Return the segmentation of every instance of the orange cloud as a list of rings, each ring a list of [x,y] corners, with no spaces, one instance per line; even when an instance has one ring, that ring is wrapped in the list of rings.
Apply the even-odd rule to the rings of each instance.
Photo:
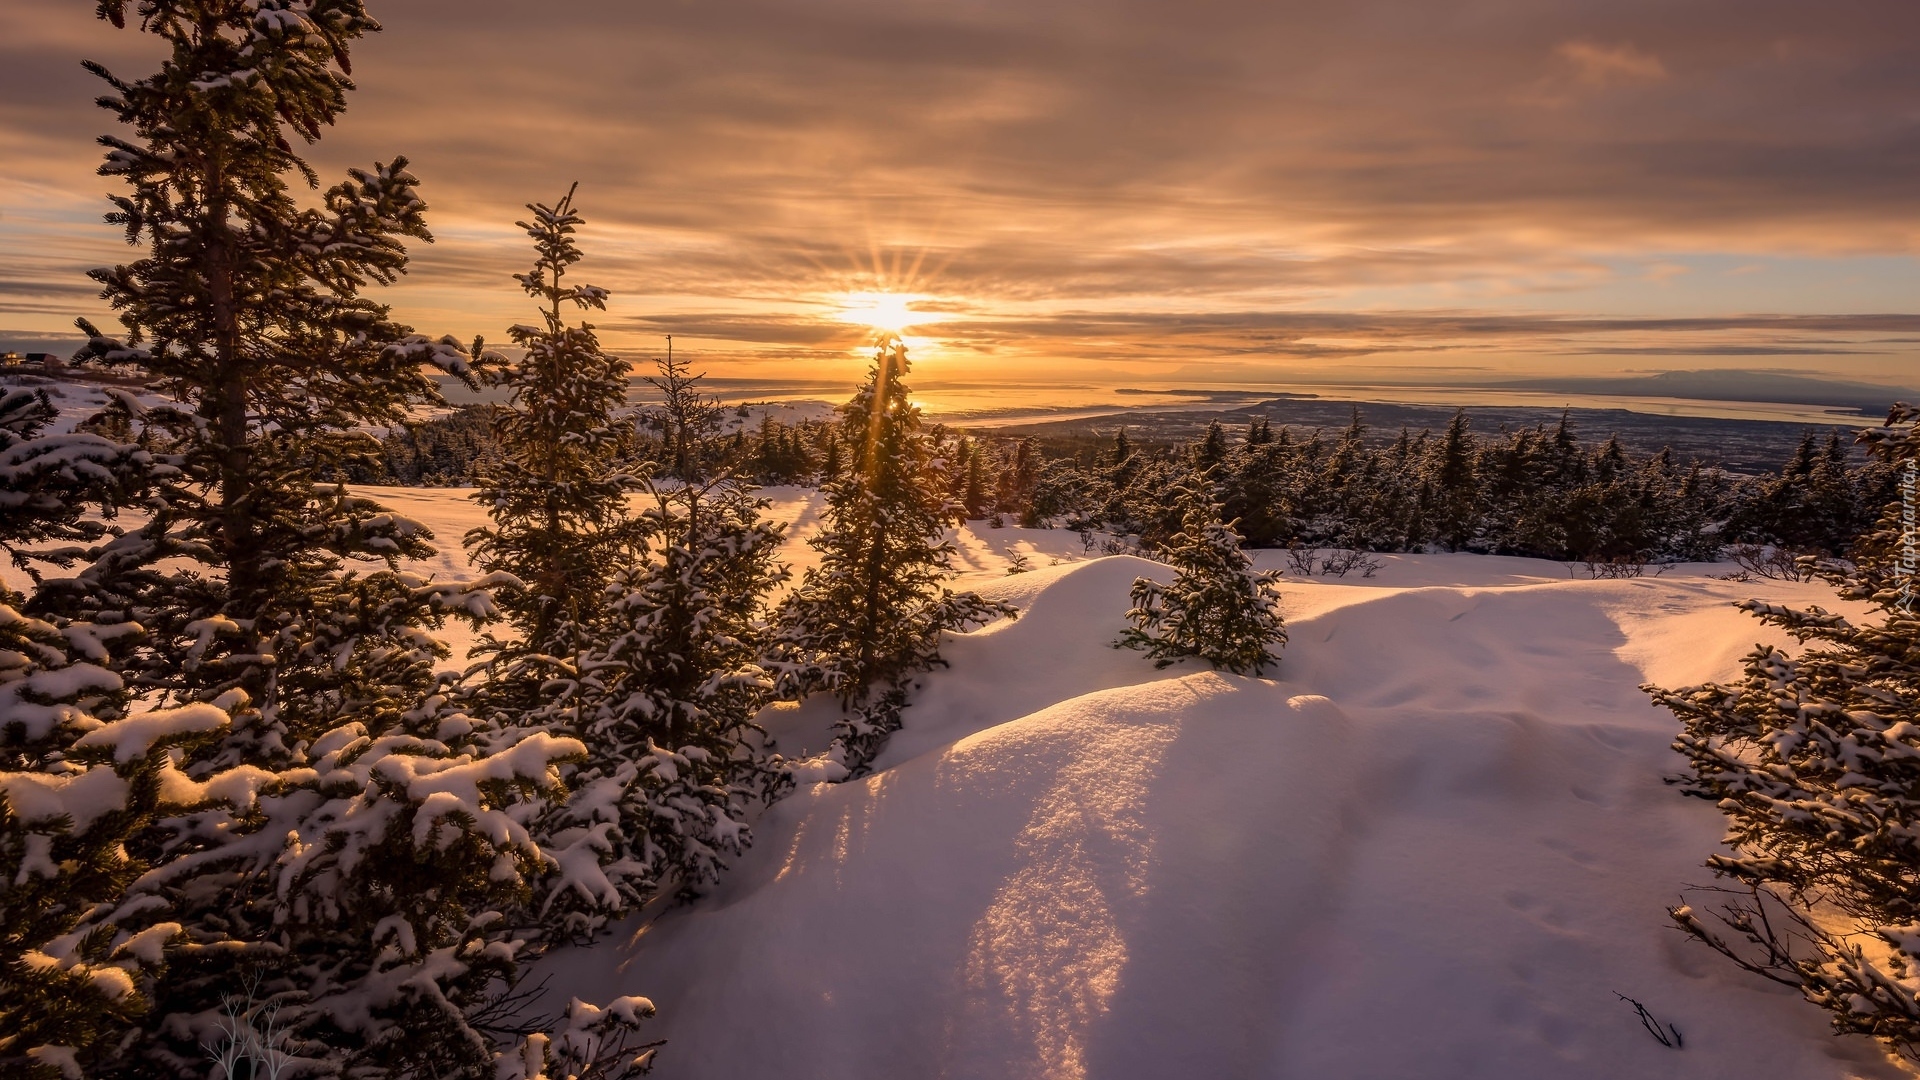
[[[1146,364],[1184,350],[1321,359],[1356,356],[1378,343],[1349,337],[1274,342],[1264,329],[1173,332],[1217,318],[1410,311],[1639,316],[1909,311],[1920,292],[1920,146],[1909,103],[1920,99],[1920,3],[1880,0],[1819,7],[1796,0],[1584,0],[1548,5],[1507,0],[1363,0],[1334,6],[1203,0],[1188,3],[848,0],[593,5],[590,20],[561,20],[514,0],[375,0],[386,31],[358,48],[349,111],[311,154],[323,176],[405,152],[422,178],[437,237],[391,297],[400,316],[427,330],[492,336],[525,315],[508,274],[522,267],[521,206],[581,181],[590,279],[616,291],[607,334],[617,348],[647,349],[663,327],[719,363],[858,365],[836,307],[849,292],[912,292],[945,314],[950,362],[1032,369],[1035,356]],[[83,273],[126,250],[98,217],[107,191],[92,138],[112,128],[77,60],[92,55],[128,76],[150,70],[154,58],[68,0],[8,0],[0,15],[0,345],[102,315]],[[1485,349],[1501,363],[1526,363],[1510,336],[1442,333],[1428,323],[1406,352]],[[1882,364],[1913,363],[1911,345],[1889,345]]]
[[[1579,81],[1591,86],[1605,86],[1620,82],[1661,80],[1667,77],[1667,70],[1659,58],[1636,48],[1630,44],[1604,45],[1592,42],[1576,40],[1561,44],[1555,52],[1573,66]]]

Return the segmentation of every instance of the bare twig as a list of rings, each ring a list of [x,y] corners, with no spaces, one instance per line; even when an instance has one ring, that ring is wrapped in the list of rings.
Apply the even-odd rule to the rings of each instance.
[[[1683,1040],[1677,1028],[1670,1023],[1664,1025],[1654,1017],[1642,1003],[1616,991],[1616,997],[1632,1006],[1643,1026],[1661,1045],[1673,1049],[1682,1049]]]

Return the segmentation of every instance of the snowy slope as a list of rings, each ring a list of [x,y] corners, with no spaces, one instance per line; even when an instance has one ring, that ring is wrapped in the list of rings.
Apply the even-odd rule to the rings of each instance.
[[[361,485],[354,490],[428,527],[439,550],[433,558],[412,564],[412,569],[442,577],[465,576],[473,573],[462,549],[462,539],[469,530],[488,524],[485,509],[472,499],[472,488],[426,488]],[[1079,536],[1064,530],[991,529],[979,524],[954,532],[957,553],[955,563],[963,589],[1005,580],[1010,558],[1016,553],[1025,555],[1032,566],[1045,567],[1055,560],[1084,560]],[[781,557],[793,568],[795,584],[803,571],[819,558],[805,541],[818,533],[823,503],[817,490],[797,487],[767,487],[757,493],[771,504],[768,513],[771,519],[789,525]],[[451,625],[442,635],[454,648],[453,662],[460,662],[475,636],[463,626]]]
[[[701,905],[664,911],[637,934],[552,958],[557,990],[585,997],[642,991],[661,1004],[662,1074],[675,1077],[1364,1078],[1875,1077],[1897,1075],[1866,1042],[1830,1038],[1820,1014],[1784,990],[1740,973],[1669,928],[1662,907],[1709,876],[1699,863],[1720,836],[1719,813],[1661,783],[1681,762],[1667,749],[1674,721],[1648,705],[1636,684],[1725,676],[1764,631],[1727,602],[1752,592],[1803,602],[1823,599],[1819,586],[1726,583],[1695,575],[1626,581],[1568,580],[1558,564],[1464,556],[1394,557],[1372,582],[1287,584],[1293,642],[1271,681],[1152,665],[1104,645],[1118,630],[1132,576],[1160,568],[1124,557],[1038,570],[994,589],[1027,608],[1026,616],[951,641],[952,670],[929,675],[903,731],[866,781],[807,789],[768,812],[751,856]],[[1657,1045],[1615,991],[1637,998],[1684,1033],[1683,1050]]]
[[[1377,577],[1285,581],[1291,642],[1271,680],[1243,679],[1183,666],[1158,671],[1137,654],[1111,649],[1134,575],[1165,570],[1136,558],[1085,559],[1072,533],[975,527],[957,532],[963,583],[1019,604],[1024,616],[949,641],[951,669],[930,674],[873,777],[800,791],[756,823],[757,845],[713,895],[693,907],[663,908],[623,936],[549,958],[552,992],[591,1000],[641,992],[662,1007],[651,1033],[669,1039],[657,1075],[672,1078],[1394,1078],[1829,1078],[1898,1076],[1866,1042],[1828,1037],[1822,1015],[1791,993],[1739,972],[1669,928],[1662,908],[1709,876],[1700,863],[1720,836],[1720,814],[1661,783],[1682,761],[1667,748],[1676,724],[1634,688],[1730,676],[1756,640],[1778,640],[1729,604],[1746,595],[1840,607],[1822,586],[1714,581],[1701,566],[1632,581],[1571,580],[1560,563],[1463,555],[1385,556]],[[465,574],[458,538],[485,517],[464,489],[371,489],[366,492],[433,528],[444,551],[422,569]],[[770,488],[776,516],[795,523],[787,554],[804,567],[819,505],[813,492]],[[766,719],[788,754],[823,748],[825,709],[776,709]],[[1654,1043],[1615,992],[1636,997],[1686,1036],[1678,1052]],[[1011,553],[1026,553],[1034,572],[1005,576]]]

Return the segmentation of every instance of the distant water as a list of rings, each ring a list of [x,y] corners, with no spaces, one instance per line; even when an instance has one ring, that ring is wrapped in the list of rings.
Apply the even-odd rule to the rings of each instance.
[[[1227,410],[1287,395],[1343,402],[1415,405],[1614,409],[1649,415],[1770,421],[1819,425],[1857,425],[1870,418],[1843,408],[1807,404],[1701,400],[1684,398],[1571,393],[1460,386],[1346,385],[1254,385],[1197,387],[1144,383],[1116,386],[1074,383],[1052,385],[966,382],[914,382],[914,399],[930,419],[978,427],[1082,418],[1121,412],[1146,412]],[[820,401],[837,403],[846,399],[854,388],[845,382],[708,378],[700,384],[723,403]],[[447,399],[456,405],[498,400],[495,395],[472,393],[450,379],[442,379]],[[633,401],[646,401],[655,391],[636,378]]]

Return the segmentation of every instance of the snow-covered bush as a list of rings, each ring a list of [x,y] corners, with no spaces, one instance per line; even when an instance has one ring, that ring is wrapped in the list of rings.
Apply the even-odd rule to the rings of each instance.
[[[1215,667],[1242,674],[1258,674],[1276,658],[1270,650],[1286,642],[1286,632],[1278,608],[1277,572],[1255,572],[1232,523],[1221,520],[1221,509],[1204,478],[1194,477],[1174,488],[1172,502],[1179,515],[1180,528],[1156,554],[1176,570],[1173,582],[1166,585],[1149,578],[1137,578],[1130,593],[1133,606],[1126,616],[1129,626],[1115,645],[1143,650],[1161,667],[1189,657],[1202,657]]]
[[[1740,606],[1809,646],[1796,653],[1763,645],[1748,656],[1740,681],[1672,689],[1643,688],[1685,724],[1675,746],[1691,763],[1688,792],[1715,800],[1728,819],[1728,854],[1711,856],[1708,865],[1740,886],[1735,900],[1705,913],[1683,904],[1670,912],[1681,928],[1749,970],[1799,989],[1809,1001],[1830,1011],[1836,1031],[1873,1035],[1911,1060],[1920,1060],[1920,616],[1905,602],[1898,551],[1904,529],[1897,501],[1857,551],[1857,564],[1817,567],[1845,598],[1872,603],[1879,616],[1863,625],[1816,607],[1801,610],[1750,599]],[[1867,434],[1875,452],[1896,468],[1920,459],[1920,410],[1897,405],[1885,429]]]
[[[652,1002],[640,996],[623,996],[601,1007],[573,998],[560,1026],[552,1035],[536,1034],[523,1041],[516,1052],[501,1062],[495,1080],[612,1080],[649,1071],[660,1042],[643,1042],[638,1034],[643,1022],[655,1014]]]
[[[286,1033],[280,1046],[301,1076],[493,1078],[510,1034],[490,1020],[523,943],[509,916],[527,907],[532,878],[553,864],[524,823],[563,793],[559,765],[585,757],[579,741],[543,731],[500,734],[458,708],[436,668],[448,653],[432,632],[450,615],[478,621],[495,615],[489,589],[519,587],[512,577],[447,583],[400,571],[399,560],[431,555],[430,532],[341,486],[379,447],[367,432],[401,424],[417,407],[443,402],[425,367],[471,378],[465,349],[410,333],[364,292],[405,272],[407,239],[428,240],[418,183],[401,159],[356,171],[302,207],[288,182],[315,176],[293,147],[318,138],[344,108],[350,44],[378,27],[360,0],[100,0],[98,14],[121,27],[129,14],[166,49],[158,72],[131,82],[92,66],[111,88],[103,102],[132,133],[111,139],[102,173],[128,184],[110,217],[141,252],[131,263],[92,272],[128,332],[117,340],[90,327],[83,361],[130,368],[173,402],[140,416],[149,519],[135,531],[51,553],[78,572],[40,584],[24,609],[116,681],[74,691],[78,732],[69,747],[22,750],[44,760],[7,789],[25,879],[34,880],[53,848],[94,845],[96,828],[126,829],[101,859],[125,858],[139,873],[80,918],[111,921],[116,929],[39,950],[56,968],[70,956],[112,981],[125,953],[149,973],[110,1046],[96,1039],[96,1075],[201,1077],[233,988],[257,986]],[[125,782],[140,819],[104,814],[84,825],[20,807],[47,775],[68,787]],[[54,483],[93,482],[103,465],[138,457],[73,441],[74,453],[3,463]],[[39,625],[19,631],[56,653],[21,649],[27,710],[60,704],[39,674],[80,670]],[[27,501],[41,534],[6,524],[9,538],[91,540],[85,516]],[[139,633],[98,659],[74,635],[137,624]],[[85,718],[89,697],[125,686],[126,716]]]
[[[213,809],[165,819],[167,859],[136,884],[135,893],[163,898],[197,933],[178,951],[157,1002],[168,1013],[152,1056],[185,1073],[220,1019],[212,1003],[237,984],[258,983],[287,1033],[281,1048],[307,1072],[410,1076],[488,1076],[498,1050],[474,1014],[485,1011],[493,982],[511,977],[520,946],[505,920],[526,901],[529,881],[546,862],[520,820],[520,806],[560,790],[557,764],[584,754],[579,742],[536,734],[504,752],[480,752],[451,736],[444,740],[390,733],[373,738],[356,722],[324,735],[304,767],[256,777],[262,789]],[[449,732],[463,726],[463,716],[428,711],[421,718]]]
[[[640,904],[670,881],[684,894],[719,876],[726,855],[741,852],[750,837],[743,820],[747,804],[777,793],[782,775],[759,747],[752,717],[771,697],[774,679],[759,665],[769,593],[788,573],[773,557],[785,530],[761,517],[766,505],[735,479],[726,476],[650,486],[652,503],[638,521],[646,542],[644,562],[618,572],[609,589],[606,635],[580,659],[580,731],[591,751],[588,761],[573,778],[576,790],[561,814],[555,844],[592,849],[598,858],[565,859],[555,888],[562,899],[607,911]]]
[[[54,626],[0,601],[0,1071],[72,1075],[74,1070],[93,1071],[149,1006],[167,947],[185,936],[162,903],[130,898],[127,891],[152,865],[129,846],[158,814],[204,806],[206,792],[183,780],[173,763],[179,748],[217,735],[243,703],[237,693],[222,701],[124,715],[129,698],[123,680],[105,665],[142,629],[136,624]]]

